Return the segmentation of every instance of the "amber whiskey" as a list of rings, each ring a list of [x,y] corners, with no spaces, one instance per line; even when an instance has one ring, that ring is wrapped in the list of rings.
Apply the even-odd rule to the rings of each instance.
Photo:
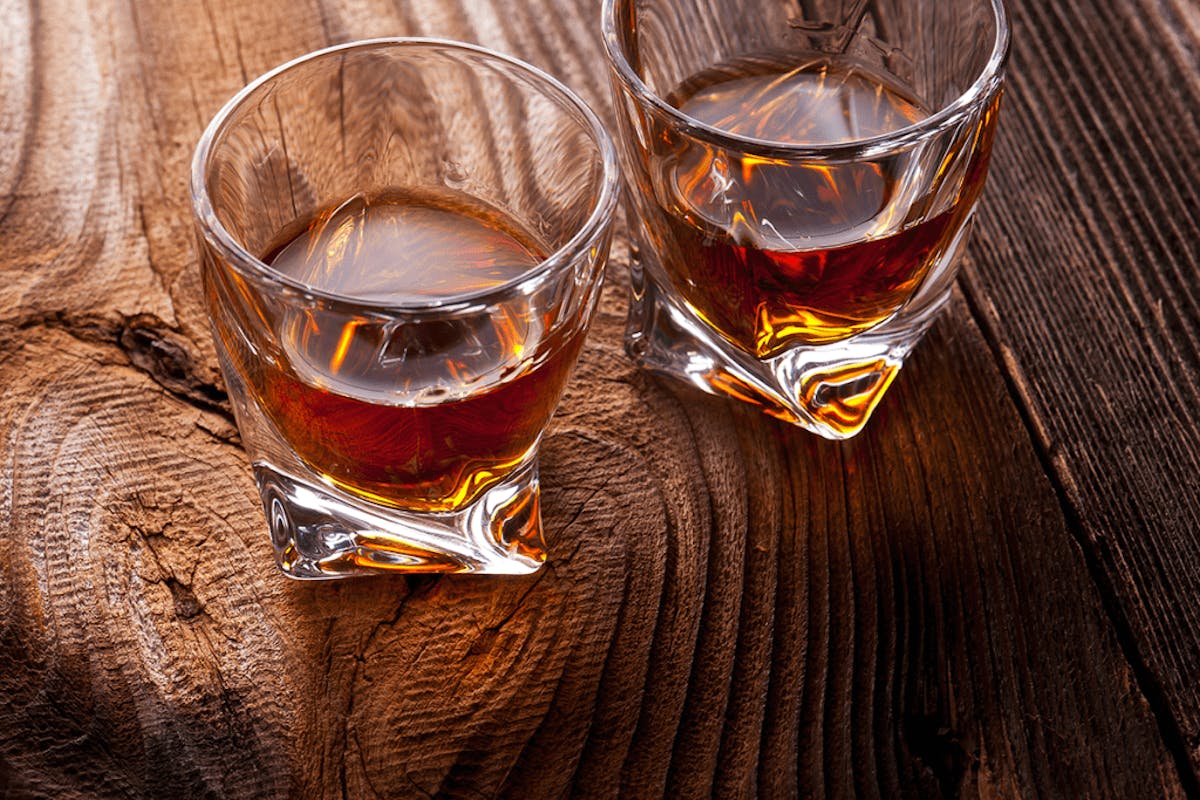
[[[463,507],[526,460],[553,410],[581,344],[583,333],[572,333],[561,342],[544,333],[540,320],[504,307],[489,317],[445,315],[379,324],[368,315],[323,314],[315,307],[295,314],[282,324],[282,354],[242,365],[261,406],[297,456],[335,485],[380,503],[420,511],[452,511]],[[392,191],[371,196],[357,195],[286,230],[263,256],[274,269],[317,289],[365,303],[408,305],[451,300],[513,281],[543,260],[545,249],[510,217],[463,194]]]
[[[693,310],[726,339],[757,358],[768,359],[795,345],[822,345],[846,339],[888,320],[915,293],[974,205],[985,174],[990,144],[990,126],[986,142],[969,142],[978,149],[954,202],[933,212],[919,199],[899,196],[913,181],[903,173],[913,165],[902,157],[816,160],[749,155],[688,139],[681,147],[669,141],[659,142],[648,156],[659,208],[650,210],[646,225],[674,287]],[[765,54],[741,58],[692,76],[667,96],[670,102],[692,118],[735,135],[789,145],[841,145],[899,131],[927,116],[927,110],[909,89],[861,63],[842,56],[805,56]]]

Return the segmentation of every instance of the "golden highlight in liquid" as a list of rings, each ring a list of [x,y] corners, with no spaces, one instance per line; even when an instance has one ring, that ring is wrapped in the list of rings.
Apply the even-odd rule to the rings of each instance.
[[[666,149],[655,169],[664,184],[655,194],[665,205],[647,225],[673,285],[692,308],[727,340],[760,359],[770,358],[797,344],[818,345],[841,341],[887,320],[911,297],[952,240],[975,203],[986,170],[991,128],[988,124],[956,202],[936,216],[910,221],[901,217],[920,204],[898,197],[904,188],[897,163],[886,159],[798,163],[739,153],[690,141],[681,149]],[[732,134],[787,144],[837,145],[894,132],[928,116],[918,100],[895,82],[846,57],[783,58],[773,54],[748,57],[704,71],[681,84],[668,99],[687,115]]]
[[[492,316],[382,324],[377,320],[322,314],[317,309],[298,313],[282,327],[284,357],[241,365],[264,409],[297,455],[334,484],[381,503],[414,510],[450,511],[462,508],[525,461],[552,412],[583,340],[582,330],[560,339],[542,332],[540,322],[502,309]],[[431,196],[392,192],[370,197],[356,196],[283,233],[264,258],[276,269],[311,286],[350,298],[398,303],[451,297],[508,283],[542,261],[544,250],[510,218],[460,193]]]

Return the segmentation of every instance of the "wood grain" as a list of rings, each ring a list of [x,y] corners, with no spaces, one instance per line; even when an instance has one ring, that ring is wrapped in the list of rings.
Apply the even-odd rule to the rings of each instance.
[[[556,3],[552,12],[514,0],[138,3],[4,1],[0,157],[0,468],[0,794],[9,797],[1123,797],[1185,796],[1197,783],[1188,745],[1190,622],[1200,591],[1185,580],[1197,549],[1187,530],[1188,398],[1124,420],[1128,430],[1074,428],[1122,410],[1068,391],[1064,361],[1098,362],[1113,347],[1131,348],[1119,368],[1160,389],[1148,365],[1196,366],[1192,218],[1142,211],[1152,188],[1120,200],[1127,231],[1052,224],[1072,190],[1103,206],[1106,175],[1083,161],[1105,153],[1112,131],[1061,142],[1062,131],[1081,132],[1079,80],[1112,80],[1095,66],[1073,76],[1046,69],[1046,59],[1079,31],[1081,2],[1017,8],[1019,50],[990,192],[965,291],[898,381],[865,436],[838,446],[636,371],[621,354],[625,245],[617,246],[600,315],[542,454],[551,563],[539,576],[512,580],[455,577],[297,585],[276,573],[249,472],[218,381],[199,296],[185,186],[190,151],[208,117],[247,79],[288,58],[331,42],[388,34],[444,35],[499,47],[552,70],[608,114],[593,2]],[[1172,64],[1194,82],[1197,30],[1187,6],[1124,0],[1098,30],[1144,12],[1125,48],[1160,25],[1166,49],[1153,69]],[[1140,151],[1122,150],[1130,176],[1161,176],[1197,158],[1174,127],[1154,118]],[[1116,345],[1090,337],[1107,322],[1127,327],[1136,312],[1146,325]],[[1097,379],[1119,403],[1135,403],[1120,370]],[[1179,443],[1166,466],[1150,452],[1172,424]],[[1174,229],[1149,266],[1123,259]],[[1142,285],[1171,288],[1158,318],[1141,290]],[[1186,117],[1188,96],[1181,88],[1171,107]],[[1164,496],[1184,507],[1150,515]],[[1152,484],[1167,469],[1177,493]],[[1078,281],[1079,270],[1101,267],[1098,280]]]
[[[1200,27],[1196,4],[1150,1],[1114,4],[1074,1],[1019,4],[1009,106],[996,151],[1002,165],[992,180],[993,210],[976,229],[977,262],[964,281],[966,292],[1068,514],[1069,523],[1101,591],[1111,597],[1111,611],[1146,694],[1151,697],[1175,755],[1193,776],[1200,765],[1200,553],[1200,242]]]

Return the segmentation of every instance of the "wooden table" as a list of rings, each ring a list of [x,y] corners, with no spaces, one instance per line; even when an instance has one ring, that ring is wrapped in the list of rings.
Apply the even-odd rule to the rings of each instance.
[[[839,446],[634,370],[621,351],[628,246],[617,244],[600,315],[542,454],[551,564],[533,579],[427,578],[293,584],[275,570],[251,478],[219,379],[201,302],[184,176],[201,128],[235,89],[276,63],[331,43],[379,35],[437,35],[485,43],[549,68],[610,116],[595,0],[130,0],[0,0],[0,796],[11,798],[326,797],[953,797],[1142,798],[1200,794],[1200,9],[1195,0],[1013,0],[1015,50],[990,185],[953,306],[907,367],[864,436]]]

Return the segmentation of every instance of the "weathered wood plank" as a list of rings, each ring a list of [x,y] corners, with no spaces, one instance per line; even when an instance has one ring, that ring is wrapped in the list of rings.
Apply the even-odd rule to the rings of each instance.
[[[1200,546],[1200,185],[1200,20],[1195,3],[1149,0],[1115,3],[1070,0],[1056,3],[1016,2],[1017,29],[1008,108],[996,151],[992,212],[981,218],[976,237],[978,258],[963,285],[1066,506],[1100,588],[1113,596],[1112,612],[1176,756],[1195,774],[1200,765]]]
[[[986,340],[960,302],[900,379],[867,435],[847,445],[828,444],[737,407],[662,384],[633,369],[620,352],[624,247],[618,247],[602,312],[544,449],[545,514],[552,541],[551,567],[530,579],[443,578],[294,585],[275,573],[248,469],[222,401],[194,270],[184,177],[191,148],[208,116],[248,77],[324,43],[385,34],[441,34],[495,45],[554,70],[599,108],[608,109],[592,2],[558,3],[553,13],[514,0],[302,3],[216,1],[173,5],[56,0],[31,8],[9,1],[11,63],[0,98],[1,202],[0,387],[0,789],[15,797],[301,796],[305,797],[810,796],[1182,796],[1176,765],[1118,638]],[[1001,188],[984,213],[1019,219],[1033,207]],[[997,155],[996,175],[1030,162],[1012,139]],[[986,230],[973,277],[996,267],[995,237]],[[1004,125],[1037,98],[1017,82]]]

